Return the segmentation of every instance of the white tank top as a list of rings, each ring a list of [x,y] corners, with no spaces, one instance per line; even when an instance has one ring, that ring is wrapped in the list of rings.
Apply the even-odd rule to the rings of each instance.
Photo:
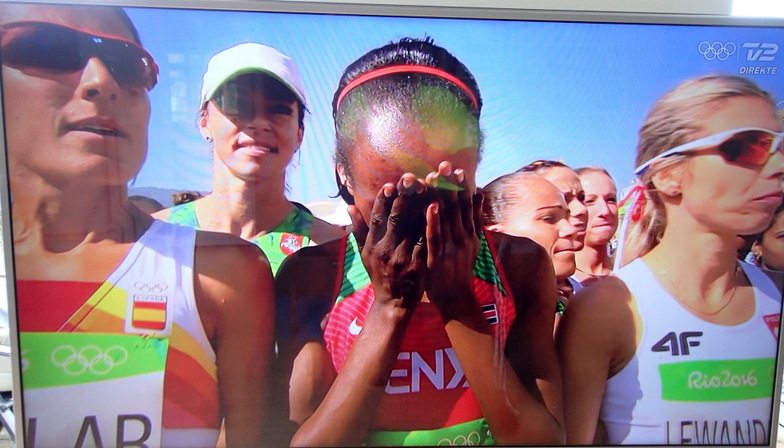
[[[756,267],[740,262],[753,287],[756,305],[753,317],[742,324],[731,326],[719,325],[704,321],[688,311],[663,289],[645,262],[638,259],[613,274],[622,279],[636,300],[641,319],[644,324],[641,341],[634,356],[624,368],[607,382],[600,417],[606,427],[610,444],[666,444],[737,445],[768,444],[771,433],[771,416],[781,304],[776,298],[780,294],[770,279]]]
[[[101,286],[58,332],[21,332],[22,377],[24,382],[24,407],[26,423],[26,441],[30,447],[88,446],[215,446],[220,424],[217,402],[216,358],[201,324],[193,292],[194,229],[166,223],[156,220]],[[164,392],[164,375],[175,375],[179,385],[173,389],[187,388],[192,382],[205,404],[214,403],[214,409],[205,417],[186,408],[177,408],[178,393]],[[169,402],[178,410],[167,417],[166,406]],[[177,350],[176,362],[170,356],[173,350]]]

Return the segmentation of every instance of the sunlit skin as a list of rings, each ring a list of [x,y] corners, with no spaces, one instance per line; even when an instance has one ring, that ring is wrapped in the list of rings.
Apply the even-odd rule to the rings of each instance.
[[[518,236],[524,236],[530,238],[545,248],[552,257],[557,279],[565,279],[575,271],[575,254],[573,241],[576,230],[568,219],[568,210],[562,193],[550,182],[539,176],[525,176],[515,186],[516,201],[507,205],[503,222],[488,226],[488,229]]]
[[[756,313],[755,292],[745,275],[737,275],[737,236],[762,231],[768,224],[781,200],[781,181],[784,174],[784,155],[777,151],[762,167],[726,162],[716,150],[708,149],[690,154],[682,163],[652,173],[652,181],[666,211],[666,226],[658,245],[641,257],[661,286],[690,313],[699,319],[713,324],[729,326],[747,323]],[[559,327],[557,342],[564,376],[567,440],[568,444],[590,444],[601,430],[597,426],[606,382],[627,364],[638,348],[644,327],[635,299],[622,281],[610,275],[579,291],[572,300]],[[700,130],[687,137],[688,141],[736,128],[753,127],[779,131],[779,126],[775,112],[767,100],[751,96],[739,96],[717,101],[694,112],[695,121],[701,125]]]
[[[70,72],[51,72],[40,68],[2,65],[4,89],[6,136],[10,159],[11,178],[24,175],[28,189],[32,187],[35,178],[42,176],[65,179],[79,179],[86,183],[124,185],[140,168],[146,156],[147,130],[150,109],[146,90],[142,87],[119,86],[101,60],[93,56],[82,70]],[[132,34],[116,14],[108,10],[101,14],[84,14],[77,8],[45,8],[28,5],[18,5],[12,8],[4,8],[0,22],[4,24],[21,20],[43,21],[70,26],[126,40],[133,41]],[[98,133],[99,129],[113,129],[113,135]]]
[[[759,233],[769,225],[773,212],[779,205],[781,198],[781,181],[779,171],[780,153],[774,154],[765,166],[756,166],[728,163],[715,151],[705,150],[690,158],[687,164],[688,170],[684,172],[681,189],[683,193],[682,206],[694,217],[696,226],[724,234],[739,235]],[[742,97],[725,101],[722,108],[707,120],[702,130],[695,135],[694,139],[733,129],[748,127],[758,127],[776,132],[780,130],[776,115],[770,111],[770,106],[763,99]],[[732,183],[725,180],[732,179]]]
[[[587,171],[580,175],[580,180],[585,192],[585,205],[588,211],[588,218],[586,231],[585,244],[591,246],[607,245],[614,235],[618,225],[618,215],[617,192],[614,182],[608,175],[600,171]]]
[[[604,172],[597,170],[588,170],[580,174],[581,183],[585,191],[585,204],[588,211],[588,217],[584,248],[577,253],[576,259],[577,269],[574,276],[581,282],[607,275],[611,272],[612,260],[608,253],[608,246],[614,235],[618,226],[618,206],[616,186],[610,177]]]
[[[476,169],[479,159],[479,136],[477,132],[470,134],[466,132],[444,132],[455,127],[452,117],[437,115],[429,121],[428,129],[421,125],[418,120],[397,109],[393,109],[386,112],[357,119],[352,133],[356,136],[347,186],[354,197],[357,207],[367,221],[374,200],[381,186],[387,183],[396,184],[402,174],[411,173],[418,178],[423,179],[431,172],[437,171],[440,162],[445,161],[450,162],[454,168],[459,168],[463,170],[466,181],[472,192],[476,189]],[[345,173],[346,169],[338,168]]]
[[[100,58],[91,57],[82,68],[67,72],[2,64],[10,184],[13,198],[14,256],[15,277],[18,282],[59,280],[101,284],[126,258],[133,245],[147,232],[154,220],[127,200],[127,183],[138,172],[146,156],[149,104],[147,91],[142,87],[120,85]],[[215,355],[213,368],[221,384],[215,390],[223,414],[228,445],[255,446],[262,442],[258,422],[264,417],[266,372],[272,346],[273,286],[269,265],[258,249],[237,237],[212,232],[198,232],[194,240],[191,289],[203,331]],[[103,36],[133,41],[133,32],[113,8],[45,5],[0,4],[0,22],[43,21],[67,26]],[[56,295],[44,297],[17,297],[21,301],[36,299],[33,305],[45,310],[49,301],[62,299]],[[97,406],[87,383],[85,393],[74,400]],[[238,264],[257,274],[250,277],[233,265]],[[59,435],[67,428],[51,428],[51,435]],[[242,359],[249,350],[257,354],[253,359]],[[151,423],[164,433],[160,419]],[[66,297],[75,302],[89,297]],[[208,429],[203,437],[213,437]],[[182,361],[168,359],[173,364]]]
[[[541,175],[559,189],[563,194],[570,212],[569,220],[576,229],[575,240],[575,250],[581,250],[584,244],[588,216],[588,212],[583,202],[585,197],[585,193],[582,186],[579,178],[575,172],[570,167],[554,166],[541,171]]]
[[[277,99],[267,91],[269,80],[261,73],[245,73],[231,79],[212,98],[217,98],[228,89],[235,93],[225,95],[227,110],[222,110],[218,100],[209,100],[200,114],[198,122],[200,134],[213,145],[212,191],[194,202],[194,208],[199,226],[203,229],[232,233],[248,240],[253,240],[271,231],[292,213],[296,206],[286,197],[286,171],[302,142],[305,130],[299,121],[299,105],[296,100],[288,101]],[[309,237],[313,244],[338,238],[344,233],[341,229],[315,217]],[[168,220],[169,208],[153,215],[161,219]]]
[[[287,102],[271,100],[260,86],[253,85],[252,78],[262,74],[248,74],[237,77],[237,95],[252,105],[253,117],[241,117],[229,111],[223,111],[213,101],[209,101],[199,121],[199,125],[202,135],[211,139],[215,149],[215,170],[217,174],[227,170],[227,175],[247,181],[277,180],[282,185],[286,168],[303,141],[304,129],[298,122],[298,106],[296,101]]]

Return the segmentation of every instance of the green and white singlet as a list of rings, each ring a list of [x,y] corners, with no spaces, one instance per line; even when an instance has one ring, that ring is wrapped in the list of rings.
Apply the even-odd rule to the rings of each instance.
[[[269,232],[251,241],[263,250],[268,259],[274,276],[277,272],[280,265],[285,258],[301,248],[309,245],[314,218],[312,214],[296,203],[293,211],[280,223]],[[171,207],[168,222],[174,223],[191,227],[201,230],[195,211],[195,201]]]

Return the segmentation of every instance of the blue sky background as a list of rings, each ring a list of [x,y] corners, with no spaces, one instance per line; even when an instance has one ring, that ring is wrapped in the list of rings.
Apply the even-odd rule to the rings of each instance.
[[[254,41],[273,46],[296,59],[308,97],[305,139],[288,175],[291,199],[306,203],[327,198],[335,193],[332,152],[334,139],[331,116],[331,98],[343,69],[366,51],[404,36],[430,37],[461,59],[476,77],[484,100],[482,124],[485,135],[485,153],[477,175],[479,186],[539,158],[559,159],[574,167],[596,165],[608,168],[621,189],[631,182],[637,130],[655,99],[684,79],[711,72],[739,74],[746,67],[775,68],[776,74],[747,75],[781,100],[784,93],[784,28],[578,23],[351,16],[128,8],[145,47],[154,55],[162,71],[159,83],[151,93],[152,110],[148,159],[131,188],[154,187],[183,190],[210,190],[211,150],[196,129],[201,77],[211,55],[240,42]],[[708,60],[699,50],[702,43],[734,44],[735,51],[727,60]],[[781,50],[768,50],[772,60],[760,61],[760,54],[743,47],[744,43],[773,43]]]

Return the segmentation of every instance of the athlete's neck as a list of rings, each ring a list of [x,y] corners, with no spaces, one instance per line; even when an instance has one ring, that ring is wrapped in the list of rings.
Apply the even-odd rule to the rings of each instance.
[[[666,277],[666,283],[678,285],[679,293],[689,297],[698,297],[708,300],[712,297],[720,297],[737,285],[735,278],[738,263],[733,234],[725,239],[714,233],[704,232],[685,232],[675,226],[669,225],[657,246],[643,257],[657,277]]]
[[[199,226],[204,229],[231,233],[247,239],[251,239],[267,233],[279,225],[292,211],[295,206],[282,194],[270,195],[250,194],[246,191],[235,191],[229,192],[215,191],[194,203]]]
[[[575,257],[577,270],[576,274],[578,278],[582,277],[599,276],[607,275],[612,268],[612,261],[608,254],[606,245],[596,246],[585,245],[582,250],[576,252]]]
[[[22,245],[34,240],[41,250],[54,253],[62,253],[73,249],[80,245],[102,242],[121,243],[130,243],[137,240],[151,224],[152,218],[130,205],[127,200],[127,190],[125,185],[84,188],[84,184],[79,188],[58,188],[43,183],[25,182],[25,184],[12,185],[14,191],[12,220],[14,227],[14,243]]]

